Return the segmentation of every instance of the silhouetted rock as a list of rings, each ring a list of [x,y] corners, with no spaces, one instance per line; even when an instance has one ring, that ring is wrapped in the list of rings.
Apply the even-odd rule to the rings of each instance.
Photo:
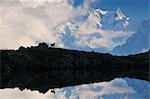
[[[38,48],[44,49],[48,49],[48,45],[47,44],[43,42],[44,43],[39,43]]]
[[[26,50],[26,48],[22,46],[18,48],[20,49],[18,50],[22,51]]]

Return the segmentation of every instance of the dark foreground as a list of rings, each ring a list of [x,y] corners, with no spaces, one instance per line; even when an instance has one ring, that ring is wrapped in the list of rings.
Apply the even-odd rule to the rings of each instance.
[[[91,83],[103,81],[108,81],[113,79],[117,77],[128,77],[146,80],[149,81],[149,52],[134,55],[124,56],[113,56],[109,54],[104,54],[92,52],[77,51],[73,50],[68,50],[56,48],[50,48],[45,44],[43,43],[36,47],[26,48],[20,47],[20,49],[15,51],[16,50],[1,50],[0,54],[1,60],[1,66],[0,64],[1,70],[1,84],[0,89],[7,88],[11,88],[18,87],[22,90],[26,88],[33,90],[37,90],[43,93],[47,92],[50,89],[54,88],[58,88],[68,86],[77,85],[85,83]]]

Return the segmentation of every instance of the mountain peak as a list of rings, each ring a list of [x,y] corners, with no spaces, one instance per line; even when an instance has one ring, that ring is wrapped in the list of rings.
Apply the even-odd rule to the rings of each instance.
[[[125,18],[126,18],[126,17],[120,8],[118,6],[116,13],[117,18],[116,16],[116,18],[117,20],[121,20]]]

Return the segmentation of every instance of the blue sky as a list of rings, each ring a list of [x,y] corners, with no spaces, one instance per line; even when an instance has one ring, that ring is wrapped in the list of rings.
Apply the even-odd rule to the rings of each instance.
[[[100,8],[106,10],[116,10],[118,6],[119,7],[123,10],[125,14],[131,18],[131,20],[138,21],[142,21],[148,19],[148,17],[150,18],[149,14],[148,13],[150,9],[149,7],[150,3],[150,1],[148,0],[95,0],[97,1],[94,6],[94,8]],[[73,0],[75,5],[79,5],[83,3],[82,2],[85,0]]]

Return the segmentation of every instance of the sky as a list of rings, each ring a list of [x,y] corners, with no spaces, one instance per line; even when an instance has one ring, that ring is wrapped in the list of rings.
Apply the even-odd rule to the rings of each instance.
[[[150,0],[102,0],[100,5],[98,7],[105,9],[117,9],[115,8],[120,7],[125,13],[126,14],[132,18],[134,20],[138,20],[142,21],[148,19],[149,9],[150,4]]]
[[[127,14],[129,16],[134,20],[138,21],[142,21],[147,19],[150,18],[149,14],[150,10],[150,0],[97,0],[97,1],[94,6],[94,8],[100,8],[106,10],[116,10],[118,6],[119,7],[126,13],[124,14]],[[74,4],[77,5],[78,5],[82,4],[84,0],[74,0]]]
[[[50,45],[50,44],[55,42],[57,47],[65,48],[69,49],[86,50],[92,50],[100,52],[105,51],[110,52],[116,47],[125,44],[128,38],[130,38],[135,31],[128,29],[132,27],[130,24],[143,21],[148,18],[148,10],[149,0],[0,0],[0,49],[17,49],[20,45],[25,47],[30,46],[34,46],[41,42],[45,42]],[[113,17],[116,15],[118,6],[120,8],[117,13],[121,13],[119,17]],[[102,11],[97,11],[93,9],[102,9]],[[103,13],[103,17],[97,14]],[[103,10],[107,10],[107,12],[103,11]]]

